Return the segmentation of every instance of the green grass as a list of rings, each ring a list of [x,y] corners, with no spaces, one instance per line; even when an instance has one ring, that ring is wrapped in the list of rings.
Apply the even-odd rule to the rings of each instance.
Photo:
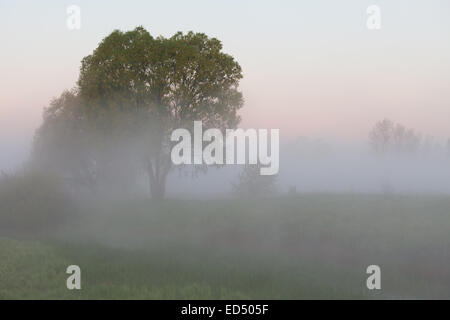
[[[145,299],[294,299],[317,298],[321,299],[426,298],[450,298],[450,232],[450,198],[437,196],[312,195],[246,201],[212,200],[204,201],[168,200],[157,204],[142,199],[86,205],[79,217],[58,231],[33,240],[0,238],[0,298],[7,299],[114,299],[118,298]],[[366,267],[371,264],[379,264],[382,270],[382,290],[375,292],[365,289]],[[80,265],[82,272],[82,290],[66,290],[66,267],[72,264]]]
[[[281,269],[275,270],[267,265],[256,264],[252,266],[246,265],[242,268],[237,264],[233,266],[225,260],[217,263],[199,261],[195,264],[188,264],[166,254],[149,254],[145,252],[133,252],[102,247],[71,245],[33,243],[2,238],[0,242],[2,264],[0,294],[0,299],[211,299],[292,298],[323,297],[330,296],[332,288],[315,283],[314,278],[292,269],[288,278]],[[71,264],[78,264],[82,270],[82,290],[68,291],[65,286],[66,280],[65,268]],[[350,297],[346,292],[344,297]]]

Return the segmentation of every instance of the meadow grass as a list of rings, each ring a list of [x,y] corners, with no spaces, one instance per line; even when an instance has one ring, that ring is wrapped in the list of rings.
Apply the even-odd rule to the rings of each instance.
[[[13,299],[305,299],[450,298],[450,198],[442,196],[327,195],[322,194],[252,200],[167,200],[156,203],[146,199],[136,199],[124,201],[86,202],[78,216],[58,231],[34,237],[0,237],[0,298]],[[380,265],[382,272],[382,290],[369,291],[366,287],[366,267],[372,264]],[[82,289],[69,291],[66,287],[66,267],[72,264],[80,265],[82,272]]]

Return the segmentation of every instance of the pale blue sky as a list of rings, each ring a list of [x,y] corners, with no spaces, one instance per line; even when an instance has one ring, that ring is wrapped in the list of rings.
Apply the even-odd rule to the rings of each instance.
[[[364,140],[371,125],[380,118],[388,117],[441,139],[450,136],[450,89],[450,0],[360,0],[258,1],[254,0],[150,1],[49,1],[24,1],[0,0],[0,34],[2,43],[0,52],[0,148],[29,142],[35,129],[39,124],[42,107],[65,89],[73,86],[77,78],[80,60],[94,49],[102,38],[115,29],[128,30],[141,24],[154,35],[169,36],[178,31],[199,31],[218,38],[223,42],[225,51],[233,55],[245,70],[241,88],[247,103],[242,111],[243,127],[280,128],[282,136],[308,135],[314,137]],[[373,3],[381,8],[382,30],[370,31],[366,28],[366,8]],[[69,31],[66,26],[66,7],[73,4],[81,7],[81,30]]]

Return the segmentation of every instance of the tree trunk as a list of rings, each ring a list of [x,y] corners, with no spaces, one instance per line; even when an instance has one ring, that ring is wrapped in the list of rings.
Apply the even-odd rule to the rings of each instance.
[[[171,163],[167,161],[162,161],[161,157],[157,157],[152,161],[148,160],[147,167],[149,182],[150,195],[152,199],[159,200],[164,198],[165,194],[166,179],[170,169]]]
[[[150,195],[152,199],[159,200],[164,198],[165,194],[165,181],[158,181],[155,179],[151,178],[150,174],[149,176],[149,181]]]

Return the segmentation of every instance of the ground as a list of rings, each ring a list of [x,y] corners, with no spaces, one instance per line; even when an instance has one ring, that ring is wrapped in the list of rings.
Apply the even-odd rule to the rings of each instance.
[[[136,199],[125,201],[108,201],[102,204],[86,203],[76,217],[61,228],[43,235],[3,235],[0,239],[0,299],[102,299],[109,298],[154,299],[303,299],[307,298],[332,299],[450,298],[450,196],[344,195],[317,194],[254,200],[167,200],[156,203],[146,199]],[[82,289],[69,291],[66,287],[66,267],[73,264],[79,265],[82,272]],[[373,264],[380,265],[382,289],[369,291],[366,286],[366,267]]]

